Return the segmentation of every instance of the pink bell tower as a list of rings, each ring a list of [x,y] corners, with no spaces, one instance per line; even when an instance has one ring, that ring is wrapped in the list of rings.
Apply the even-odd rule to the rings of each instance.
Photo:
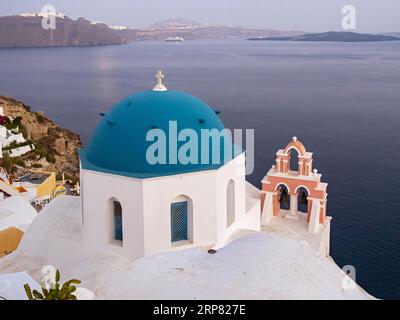
[[[320,225],[324,225],[327,219],[327,183],[321,182],[321,176],[315,168],[313,171],[313,154],[307,151],[303,144],[295,136],[285,149],[280,149],[276,154],[276,164],[269,171],[262,181],[261,205],[262,223],[266,227],[274,217],[278,217],[297,220],[304,220],[308,225],[308,232],[315,234],[320,230]],[[297,152],[298,156],[298,171],[292,171],[290,167],[291,151]],[[299,209],[299,199],[301,199],[304,205],[303,212]]]

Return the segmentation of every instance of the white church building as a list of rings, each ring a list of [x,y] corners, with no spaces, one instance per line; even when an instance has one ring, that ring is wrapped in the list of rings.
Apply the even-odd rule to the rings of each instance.
[[[221,157],[220,163],[213,165],[211,148],[205,151],[199,147],[197,151],[200,159],[205,152],[211,151],[206,157],[209,163],[185,164],[170,160],[165,164],[150,165],[145,152],[153,142],[145,140],[150,129],[158,129],[171,134],[170,121],[175,122],[179,132],[188,128],[201,135],[201,130],[205,129],[222,131],[224,127],[216,111],[200,100],[186,93],[169,90],[162,84],[163,75],[158,73],[158,82],[154,89],[142,92],[127,98],[116,105],[103,117],[95,131],[89,146],[80,152],[81,168],[81,198],[82,222],[85,240],[89,251],[99,253],[110,252],[117,253],[131,260],[149,255],[179,248],[206,246],[215,249],[221,247],[234,232],[240,229],[260,231],[260,196],[258,190],[245,181],[245,152],[236,152],[232,159]],[[168,139],[168,148],[175,142]]]

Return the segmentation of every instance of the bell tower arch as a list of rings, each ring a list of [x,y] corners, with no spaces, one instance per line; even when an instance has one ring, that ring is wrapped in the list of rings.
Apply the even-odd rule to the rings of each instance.
[[[327,193],[327,183],[321,182],[322,175],[317,172],[319,171],[313,168],[313,154],[307,151],[304,145],[297,137],[293,137],[286,147],[277,151],[276,156],[276,161],[262,181],[261,205],[262,207],[262,223],[266,225],[275,217],[280,216],[284,218],[299,220],[305,215],[304,219],[308,224],[308,233],[317,233],[320,228],[326,221]],[[298,155],[298,167],[295,172],[290,166],[291,154],[294,150]],[[289,203],[286,207],[282,205],[282,194],[287,197],[286,193],[282,192],[282,186],[286,186],[289,198],[289,202],[285,199],[285,203]],[[299,210],[299,199],[306,208],[308,210]]]

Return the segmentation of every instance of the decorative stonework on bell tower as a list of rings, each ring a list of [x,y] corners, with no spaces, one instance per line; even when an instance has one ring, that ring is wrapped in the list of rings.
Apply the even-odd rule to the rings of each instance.
[[[276,154],[276,164],[269,171],[262,181],[261,208],[263,225],[267,225],[274,217],[278,217],[299,220],[302,218],[308,223],[308,233],[317,233],[327,220],[327,184],[320,181],[322,176],[315,168],[313,171],[313,154],[307,151],[303,144],[299,141],[297,137],[293,137],[292,141],[283,149],[278,150]],[[290,167],[291,157],[292,150],[298,154],[298,169],[292,171]]]

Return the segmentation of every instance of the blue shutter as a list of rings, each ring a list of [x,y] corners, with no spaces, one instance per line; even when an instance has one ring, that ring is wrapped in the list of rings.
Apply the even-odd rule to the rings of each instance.
[[[114,201],[114,239],[116,240],[123,241],[123,229],[122,212],[122,208],[120,203],[116,201]]]
[[[171,240],[173,242],[188,240],[188,202],[180,202],[178,203],[171,203]]]

